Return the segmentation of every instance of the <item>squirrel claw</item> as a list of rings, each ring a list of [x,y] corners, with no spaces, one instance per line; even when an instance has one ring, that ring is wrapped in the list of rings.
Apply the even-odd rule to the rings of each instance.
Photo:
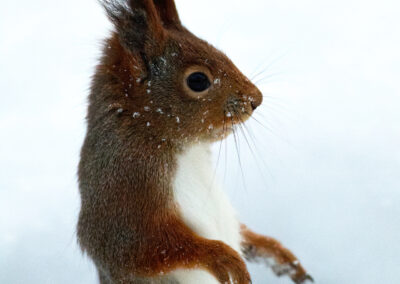
[[[301,278],[295,279],[293,279],[296,284],[304,284],[309,282],[314,283],[314,280],[312,276],[308,274],[303,275]]]

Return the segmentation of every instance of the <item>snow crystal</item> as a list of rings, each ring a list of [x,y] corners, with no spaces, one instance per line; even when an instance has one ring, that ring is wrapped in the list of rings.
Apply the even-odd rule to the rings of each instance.
[[[146,112],[150,111],[150,107],[146,106],[145,105],[144,109]]]
[[[231,112],[227,112],[226,115],[226,117],[230,118],[231,116],[232,118],[232,113]]]
[[[176,117],[176,122],[179,123],[180,123],[180,118],[178,117]]]
[[[138,112],[134,112],[132,116],[133,118],[137,118],[140,117],[140,113]]]
[[[146,124],[147,127],[150,127],[151,125],[150,121],[149,123],[148,121]]]
[[[163,114],[164,113],[161,108],[157,108],[156,111],[158,113]]]
[[[109,110],[112,110],[116,108],[121,108],[122,106],[120,104],[116,103],[111,103],[113,104],[109,104],[108,107]]]
[[[219,85],[221,82],[222,81],[218,78],[217,77],[214,81],[215,86],[217,83]]]
[[[124,110],[121,108],[120,107],[117,111],[117,113],[121,114],[121,112],[122,114]]]

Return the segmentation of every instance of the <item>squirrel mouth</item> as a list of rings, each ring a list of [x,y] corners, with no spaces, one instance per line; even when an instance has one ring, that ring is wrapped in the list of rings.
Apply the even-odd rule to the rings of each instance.
[[[236,125],[245,123],[252,115],[253,114],[253,110],[247,108],[249,107],[242,107],[240,108],[236,107],[229,107],[225,113],[225,119],[224,123],[232,127],[235,127]]]
[[[225,111],[225,117],[224,121],[222,125],[218,127],[213,127],[211,124],[209,128],[208,127],[208,132],[211,137],[214,141],[218,141],[222,140],[226,138],[231,134],[235,132],[238,127],[249,119],[252,114],[252,111],[248,112],[244,111],[240,112],[236,111],[235,110],[230,108],[229,111]]]
[[[235,131],[236,125],[232,125],[234,124],[230,125],[225,125],[225,126],[213,129],[211,133],[210,133],[212,138],[215,140],[222,140],[226,138]]]

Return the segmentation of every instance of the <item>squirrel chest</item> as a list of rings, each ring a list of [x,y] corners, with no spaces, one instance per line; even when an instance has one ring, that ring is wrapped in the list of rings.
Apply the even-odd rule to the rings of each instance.
[[[178,206],[183,221],[197,234],[202,237],[213,240],[218,240],[222,241],[240,253],[240,244],[241,240],[240,229],[240,225],[236,217],[236,214],[226,195],[216,181],[215,168],[212,164],[211,153],[209,144],[198,144],[189,148],[177,157],[177,170],[173,185],[174,199]],[[214,279],[209,273],[198,271],[176,271],[175,275],[180,281],[180,283],[214,283]]]

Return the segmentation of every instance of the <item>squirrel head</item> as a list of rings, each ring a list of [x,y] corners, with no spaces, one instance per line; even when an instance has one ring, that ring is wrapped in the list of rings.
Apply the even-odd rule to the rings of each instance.
[[[121,133],[126,132],[143,140],[155,141],[159,148],[168,143],[179,144],[200,141],[214,141],[225,138],[234,126],[247,120],[262,101],[262,95],[258,88],[247,79],[225,54],[189,32],[181,23],[173,0],[137,0],[123,1],[103,0],[102,3],[115,28],[113,35],[106,43],[102,60],[97,69],[92,90],[91,106],[89,108],[89,127],[92,120],[107,118],[116,121]]]

